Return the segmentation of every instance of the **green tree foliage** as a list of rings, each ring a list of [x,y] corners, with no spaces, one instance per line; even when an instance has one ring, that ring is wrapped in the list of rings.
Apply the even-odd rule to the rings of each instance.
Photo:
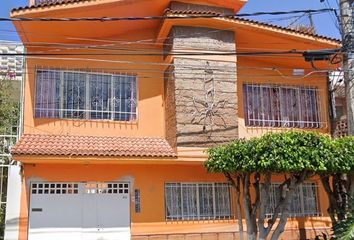
[[[337,223],[333,228],[335,233],[336,233],[336,238],[334,239],[343,240],[353,240],[354,238],[354,197],[353,199],[352,197],[350,206],[347,212],[346,211],[347,218]]]
[[[349,200],[351,194],[353,198],[354,181],[350,178],[353,178],[354,152],[354,137],[348,136],[349,137],[340,138],[333,140],[335,147],[335,155],[333,159],[327,163],[328,167],[331,171],[327,173],[320,173],[321,180],[328,197],[329,203],[328,213],[331,218],[333,227],[339,223],[346,220],[348,215],[346,213],[348,209],[350,201]],[[336,228],[334,228],[335,236],[336,234]]]
[[[12,81],[7,79],[6,76],[0,76],[0,134],[4,134],[8,133],[9,129],[16,123],[17,123],[19,115],[19,106],[18,101],[14,100],[12,95],[13,93],[12,89],[13,85]]]
[[[334,172],[348,172],[353,168],[354,150],[354,138],[344,138],[336,140],[332,140],[329,136],[313,132],[288,131],[281,133],[268,133],[259,138],[253,138],[249,140],[239,139],[229,144],[209,149],[209,158],[205,165],[210,172],[226,173],[231,172],[246,172],[250,173],[259,172],[285,173],[306,171],[319,173]],[[349,157],[350,161],[346,161]]]
[[[314,132],[291,131],[279,133],[268,133],[259,138],[253,138],[249,140],[239,139],[231,143],[213,148],[208,150],[209,158],[205,165],[208,171],[216,173],[223,173],[235,188],[242,189],[242,195],[244,204],[244,209],[247,226],[247,235],[248,239],[266,239],[270,234],[273,227],[274,230],[271,237],[272,240],[278,239],[280,235],[284,230],[287,219],[287,210],[290,204],[292,196],[296,188],[306,180],[317,174],[330,175],[328,174],[349,172],[354,169],[354,147],[354,138],[346,138],[335,140],[326,135]],[[266,212],[269,196],[269,191],[271,183],[271,178],[273,174],[280,174],[285,177],[278,190],[281,197],[277,204],[272,218],[266,220]],[[236,179],[241,179],[242,188],[237,183]],[[251,186],[253,186],[254,195],[250,194],[251,190]]]

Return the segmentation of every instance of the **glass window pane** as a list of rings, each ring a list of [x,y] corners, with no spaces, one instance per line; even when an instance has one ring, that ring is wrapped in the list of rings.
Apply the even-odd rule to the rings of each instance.
[[[198,185],[199,189],[199,206],[200,216],[199,214],[200,219],[207,219],[214,218],[214,214],[213,191],[213,185],[211,184],[200,184]]]
[[[197,186],[194,184],[182,184],[182,193],[183,209],[182,207],[183,215],[183,219],[191,220],[196,219],[198,219],[197,199]]]
[[[64,118],[79,118],[81,119],[86,118],[86,93],[86,75],[82,73],[72,72],[64,72],[64,88],[63,93],[64,91],[63,108],[65,109],[63,114]]]
[[[317,189],[317,185],[314,183],[304,183],[303,185],[303,189],[304,207],[304,215],[307,216],[316,215],[318,214],[318,210]]]
[[[231,215],[230,195],[230,192],[229,185],[224,183],[215,183],[215,203],[216,213],[215,213],[217,218],[221,218],[230,217]]]
[[[110,109],[111,89],[111,76],[109,75],[95,74],[90,74],[90,119],[110,119]]]
[[[175,219],[177,220],[182,218],[181,201],[181,188],[180,184],[176,183],[170,183],[165,185],[165,194],[166,214],[166,218],[170,220],[174,220]]]
[[[113,105],[114,113],[114,119],[117,120],[122,121],[135,120],[136,118],[137,97],[136,94],[136,80],[134,76],[126,76],[120,75],[122,76],[114,76],[114,87],[113,91],[114,97]]]
[[[132,121],[137,119],[137,100],[136,77],[127,75],[114,75],[102,73],[92,73],[76,71],[44,70],[37,70],[35,117],[58,118],[100,119],[107,119],[123,121]]]
[[[50,70],[49,71],[43,70],[38,70],[36,76],[37,81],[36,84],[36,99],[35,112],[35,116],[41,118],[50,118],[59,117],[60,99],[60,74],[58,71]]]

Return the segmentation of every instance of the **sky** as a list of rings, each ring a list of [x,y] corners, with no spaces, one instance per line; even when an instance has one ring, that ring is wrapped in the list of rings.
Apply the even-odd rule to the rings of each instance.
[[[329,7],[338,9],[338,0],[324,0],[322,3],[321,0],[248,0],[248,1],[240,13],[251,13],[259,11],[289,11],[293,10],[316,9],[327,8]],[[335,15],[328,13],[321,13],[313,16],[314,25],[315,25],[317,33],[323,35],[340,39],[340,34],[336,24],[337,24]],[[280,25],[283,26],[287,26],[303,14],[297,14],[296,16],[292,15],[270,16],[253,17],[253,19]],[[12,8],[27,6],[29,0],[0,0],[0,17],[8,17]],[[0,22],[0,40],[20,41],[11,22]],[[309,24],[309,16],[303,16],[294,23],[297,24]]]

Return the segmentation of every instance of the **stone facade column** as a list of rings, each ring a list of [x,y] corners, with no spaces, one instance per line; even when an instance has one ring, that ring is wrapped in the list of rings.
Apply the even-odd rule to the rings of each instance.
[[[168,39],[165,43],[165,48],[166,54],[173,56],[172,66],[166,70],[165,79],[166,117],[166,128],[167,138],[172,146],[179,147],[205,147],[231,141],[238,137],[237,96],[236,56],[232,53],[236,52],[235,36],[234,32],[207,28],[174,26],[171,31]],[[220,55],[213,55],[216,53],[220,53]]]

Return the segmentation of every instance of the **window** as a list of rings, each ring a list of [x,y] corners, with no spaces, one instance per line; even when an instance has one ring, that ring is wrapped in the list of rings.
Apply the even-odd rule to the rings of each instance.
[[[166,216],[166,220],[197,220],[220,219],[229,219],[233,216],[231,215],[230,194],[230,189],[229,184],[225,183],[165,183],[165,194]]]
[[[307,87],[285,86],[270,85],[250,84],[243,85],[245,120],[246,126],[275,127],[302,128],[322,128],[320,107],[319,92],[317,88]]]
[[[296,189],[289,208],[289,215],[292,217],[318,216],[319,214],[318,208],[317,183],[303,183]],[[267,215],[271,217],[274,212],[275,208],[280,198],[278,189],[280,185],[279,183],[273,183],[271,186],[271,192],[269,202],[270,202],[269,207],[267,210]]]
[[[36,95],[35,116],[38,118],[57,118],[80,119],[106,119],[122,121],[131,121],[137,119],[137,102],[136,77],[128,75],[120,75],[104,73],[92,73],[76,71],[46,70],[37,70],[36,81]]]

